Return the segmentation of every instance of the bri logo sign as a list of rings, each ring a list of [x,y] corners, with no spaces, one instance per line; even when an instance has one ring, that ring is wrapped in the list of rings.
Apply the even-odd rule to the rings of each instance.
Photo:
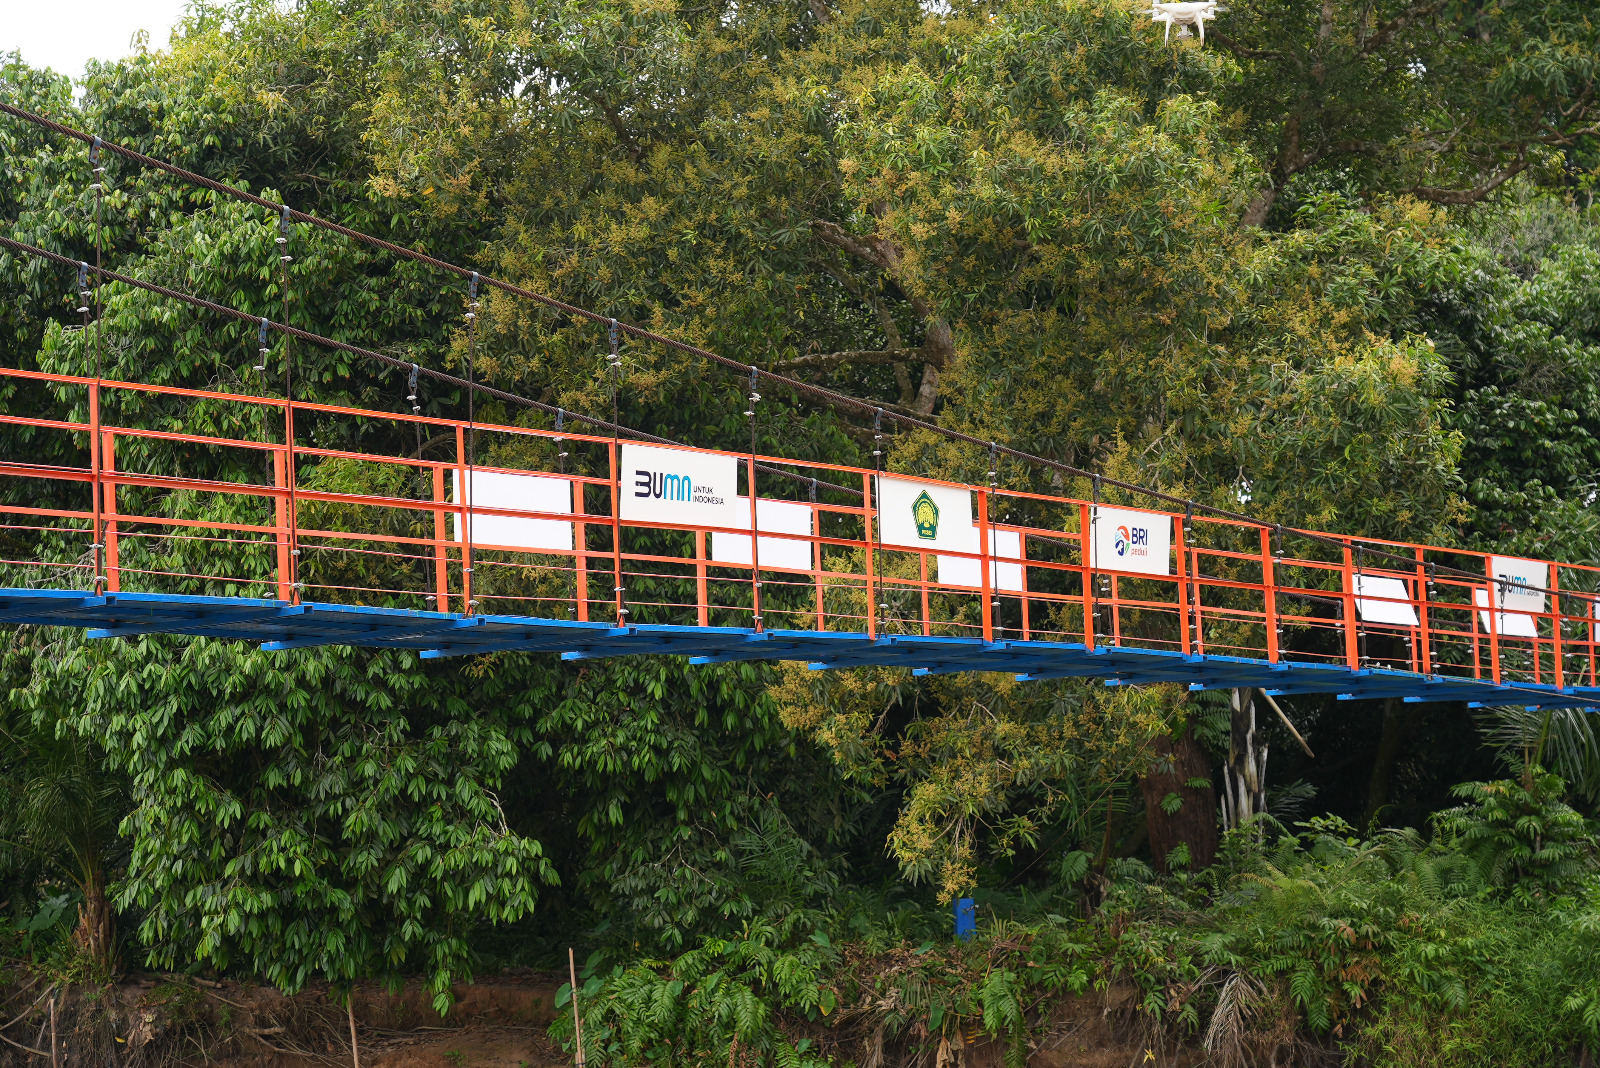
[[[1126,524],[1120,524],[1115,528],[1114,545],[1117,556],[1125,558],[1129,557],[1146,558],[1150,555],[1150,545],[1149,528],[1141,526],[1130,526]]]
[[[1165,514],[1133,509],[1098,506],[1092,515],[1091,566],[1107,570],[1155,575],[1171,574],[1172,518]]]

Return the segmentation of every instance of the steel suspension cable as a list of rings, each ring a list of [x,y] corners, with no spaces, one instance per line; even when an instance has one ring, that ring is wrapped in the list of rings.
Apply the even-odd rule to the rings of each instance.
[[[0,235],[0,248],[46,260],[61,265],[76,268],[82,265],[96,274],[97,279],[116,282],[259,327],[262,339],[269,332],[277,332],[320,346],[345,352],[384,364],[391,368],[409,370],[416,365],[381,352],[329,338],[287,324],[275,322],[192,294],[109,270],[93,268],[79,260]],[[419,367],[419,375],[464,390],[471,390],[512,404],[574,420],[601,430],[659,444],[686,447],[680,442],[547,404],[432,369]],[[763,463],[763,471],[802,483],[810,483],[811,479],[780,467]],[[859,497],[862,491],[823,481],[824,488]]]
[[[277,203],[132,149],[106,142],[105,149],[202,187],[278,213],[288,211],[291,218],[418,263],[468,279],[478,272],[354,229]],[[821,401],[865,415],[876,415],[881,429],[882,406],[767,370],[757,369],[760,378]],[[483,284],[561,312],[602,326],[616,321],[611,317],[490,276],[482,276]],[[702,358],[743,375],[749,365],[698,346],[624,322],[617,326],[626,335]],[[1107,477],[1106,484],[1176,505],[1190,505],[1217,516],[1254,525],[1268,525],[1247,515],[1197,502],[1145,486]],[[989,441],[905,414],[887,413],[890,420],[897,425],[934,432],[951,440],[986,448]],[[90,135],[66,125],[0,101],[0,111],[67,137],[88,140]],[[999,453],[1074,477],[1093,478],[1093,473],[1081,468],[1001,445]]]

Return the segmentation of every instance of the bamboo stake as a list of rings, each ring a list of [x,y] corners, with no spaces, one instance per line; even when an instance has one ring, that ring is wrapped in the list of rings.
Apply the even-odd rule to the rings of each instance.
[[[1296,729],[1274,698],[1263,689],[1258,689],[1259,692],[1302,748],[1308,755],[1314,758],[1314,754],[1307,743]]]
[[[347,1015],[352,1046],[352,1054],[353,1068],[360,1068],[360,1062],[357,1036],[356,1023],[353,1011],[353,999],[354,987],[347,995]]]
[[[51,1044],[50,1048],[52,1068],[60,1068],[59,1055],[57,1039],[57,995],[52,994],[50,1005],[50,1030]]]
[[[575,1039],[575,1068],[585,1068],[585,1059],[583,1049],[581,1030],[581,1019],[578,1007],[578,989],[576,981],[575,960],[573,949],[569,946],[569,971],[572,1007],[574,1019]]]

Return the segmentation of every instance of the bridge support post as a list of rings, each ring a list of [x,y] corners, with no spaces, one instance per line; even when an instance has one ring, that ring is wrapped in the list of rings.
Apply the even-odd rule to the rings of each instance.
[[[1023,534],[1019,536],[1020,544],[1020,556],[1023,562],[1021,566],[1021,613],[1022,639],[1026,641],[1031,640],[1030,609],[1029,611],[1027,560],[1028,554],[1027,535]]]
[[[471,517],[471,507],[475,500],[474,488],[472,484],[472,470],[467,461],[468,455],[464,426],[458,425],[456,429],[458,486],[457,501],[461,540],[462,603],[465,614],[473,615],[474,578],[473,543],[474,532]]]
[[[1504,586],[1492,578],[1486,592],[1486,599],[1488,606],[1490,663],[1491,679],[1496,686],[1501,683],[1501,661],[1498,628],[1504,604]],[[1486,556],[1485,561],[1486,565],[1490,562]]]
[[[285,451],[273,449],[274,485],[279,492],[274,495],[274,515],[277,564],[277,600],[291,602],[294,593],[291,567],[288,500],[286,495],[287,483]]]
[[[1186,522],[1176,524],[1175,549],[1179,572],[1177,583],[1177,595],[1181,634],[1180,648],[1183,655],[1188,656],[1192,654],[1191,634],[1190,629],[1189,588],[1188,526]]]
[[[1093,521],[1089,504],[1080,502],[1080,552],[1084,643],[1087,649],[1092,651],[1095,647],[1095,612],[1093,586],[1093,554],[1092,527]],[[1187,653],[1187,637],[1185,636],[1184,646]]]
[[[921,601],[922,633],[925,637],[931,635],[931,622],[930,599],[928,584],[928,565],[926,552],[919,552],[919,578],[921,585]]]
[[[1269,662],[1276,663],[1280,660],[1274,558],[1272,554],[1271,531],[1266,527],[1262,527],[1260,531],[1261,565],[1262,571],[1266,640]]]
[[[1553,662],[1553,681],[1558,690],[1564,688],[1563,651],[1562,630],[1564,616],[1562,611],[1559,578],[1559,566],[1552,564],[1549,568],[1551,576],[1551,593],[1554,612],[1552,622]]]
[[[100,425],[100,385],[98,379],[89,388],[90,449],[92,514],[91,534],[92,588],[98,594],[105,591],[104,543],[103,538],[102,494],[103,444]],[[97,343],[100,328],[97,324]]]
[[[441,612],[449,612],[448,548],[446,515],[444,509],[435,506],[433,510],[434,535],[433,539],[436,609]],[[436,464],[433,468],[433,490],[435,505],[447,504],[445,488],[444,468]]]
[[[110,431],[103,431],[102,457],[103,520],[106,561],[106,584],[108,592],[120,592],[120,572],[118,526],[116,519],[118,512],[116,483],[113,477],[115,470],[115,453],[114,434]]]
[[[866,550],[865,559],[866,624],[869,639],[876,639],[877,593],[874,572],[875,526],[877,511],[873,494],[874,488],[872,474],[863,472],[862,477],[865,508],[864,513]]]
[[[704,627],[709,625],[708,587],[708,576],[706,560],[706,536],[704,531],[695,531],[697,616],[698,625]]]
[[[1354,562],[1351,542],[1345,538],[1342,549],[1343,562],[1341,573],[1343,592],[1342,598],[1345,657],[1347,665],[1352,671],[1360,669],[1359,629],[1354,596]]]
[[[990,548],[991,530],[989,516],[989,492],[980,487],[977,491],[979,516],[980,551],[983,637],[986,642],[994,642],[993,608],[994,602],[994,587]]]
[[[1430,611],[1431,607],[1430,586],[1424,564],[1423,551],[1420,547],[1413,551],[1416,563],[1414,577],[1418,624],[1414,669],[1431,676],[1433,664],[1432,660]]]
[[[750,505],[752,605],[753,611],[753,628],[756,633],[761,633],[763,629],[761,588],[759,554],[759,524],[755,454],[752,450],[748,462],[748,481]]]
[[[581,521],[574,521],[574,561],[576,618],[580,621],[589,621],[587,524]],[[574,480],[571,485],[574,516],[586,515],[584,484]]]
[[[621,541],[620,502],[620,448],[615,438],[609,446],[610,501],[613,542],[612,546],[616,621],[618,627],[626,626],[628,610],[625,605],[625,592],[623,578],[623,555]]]

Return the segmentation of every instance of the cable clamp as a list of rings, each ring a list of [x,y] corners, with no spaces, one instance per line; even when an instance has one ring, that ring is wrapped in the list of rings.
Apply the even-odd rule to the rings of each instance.
[[[253,368],[259,372],[265,372],[266,357],[269,351],[267,341],[267,335],[269,324],[269,320],[263,316],[260,321],[258,333],[258,350],[260,362]]]
[[[480,277],[479,272],[472,272],[469,284],[469,302],[475,305],[477,300]]]

